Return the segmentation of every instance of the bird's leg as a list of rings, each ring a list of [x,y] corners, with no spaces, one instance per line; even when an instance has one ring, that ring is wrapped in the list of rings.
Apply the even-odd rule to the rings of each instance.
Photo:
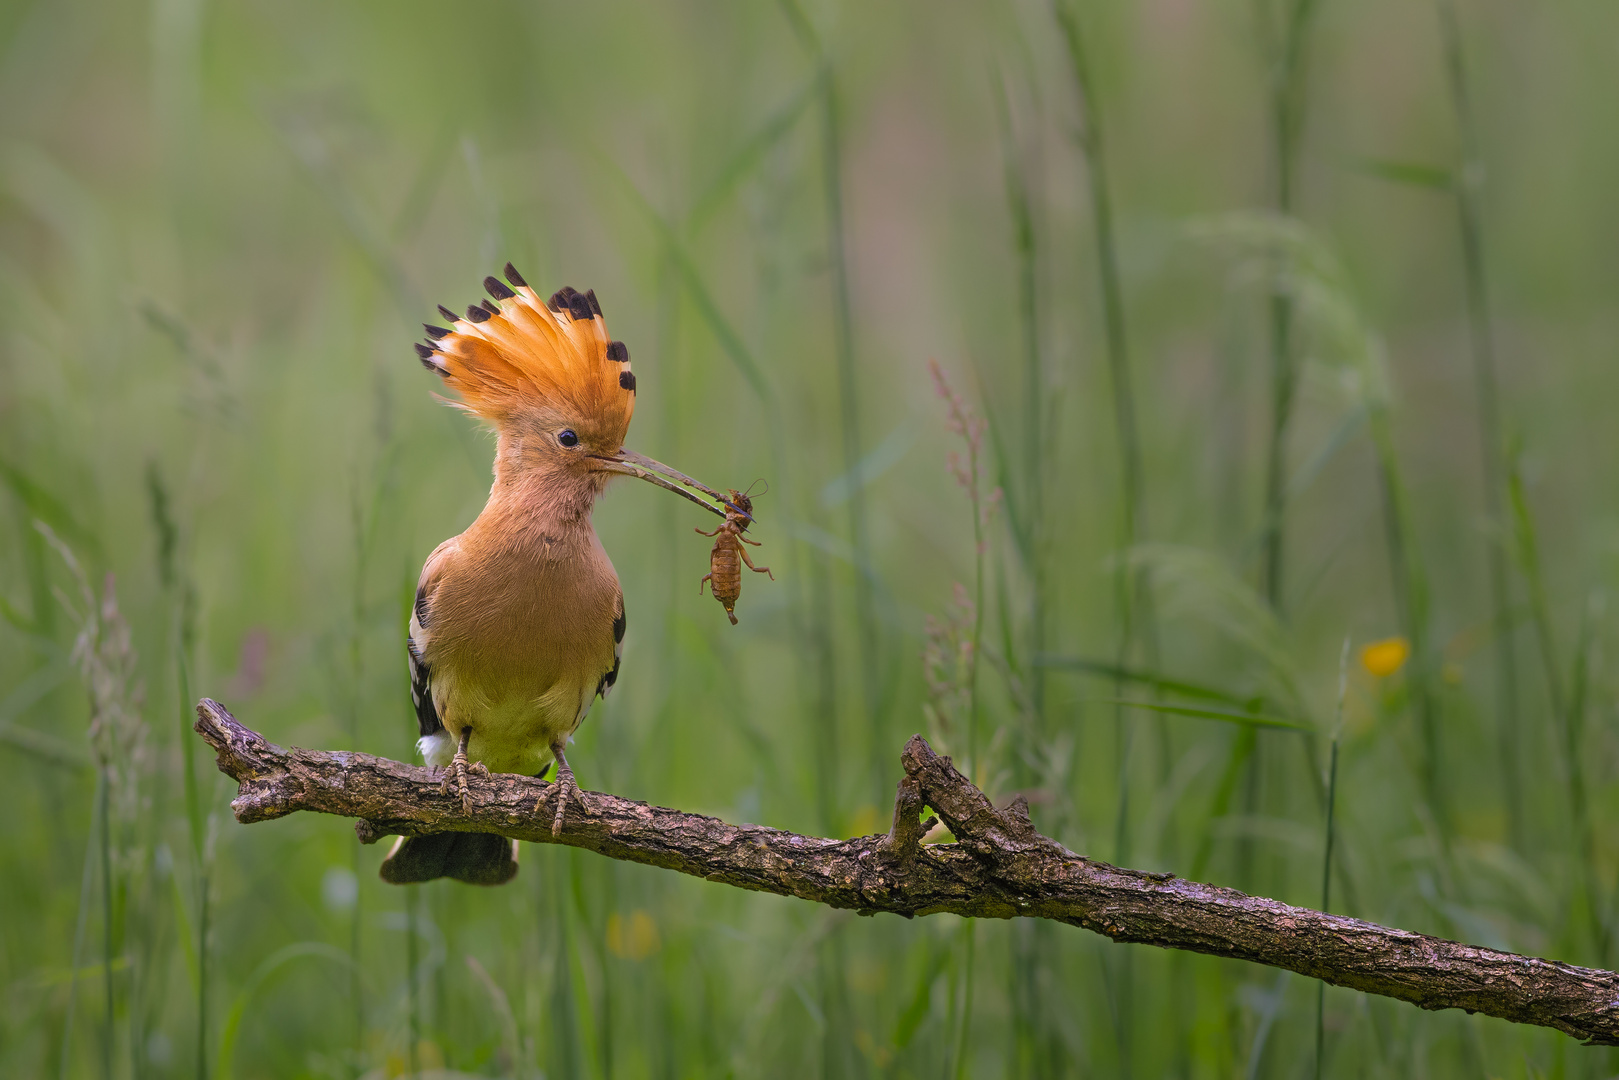
[[[487,767],[483,762],[469,763],[467,752],[472,729],[468,726],[462,728],[457,751],[452,759],[451,768],[446,769],[441,785],[441,791],[449,795],[452,776],[456,781],[462,801],[463,811],[470,814],[472,809],[468,779],[469,774],[489,775]]]
[[[770,576],[771,580],[775,580],[774,579],[769,567],[757,567],[752,564],[746,549],[740,546],[737,549],[749,569],[757,573],[762,572]]]
[[[566,760],[563,741],[559,740],[551,749],[557,766],[557,774],[555,780],[540,797],[536,805],[536,811],[544,806],[546,799],[554,793],[557,800],[557,804],[552,825],[553,836],[560,834],[569,802],[580,802],[581,812],[584,809],[571,768]]]

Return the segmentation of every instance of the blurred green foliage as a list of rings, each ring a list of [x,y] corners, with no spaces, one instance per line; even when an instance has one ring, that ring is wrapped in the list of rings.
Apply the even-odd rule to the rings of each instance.
[[[613,490],[595,519],[624,583],[630,624],[620,689],[582,727],[573,761],[584,786],[740,820],[847,837],[885,828],[903,738],[922,729],[998,798],[1028,794],[1038,826],[1078,851],[1318,904],[1341,646],[1404,635],[1412,658],[1392,676],[1351,670],[1336,775],[1335,911],[1583,964],[1614,963],[1619,735],[1604,594],[1619,571],[1613,464],[1619,163],[1611,84],[1619,7],[1461,3],[1448,54],[1442,11],[1426,3],[1070,0],[1068,30],[1049,4],[426,4],[68,0],[0,5],[0,812],[0,1075],[79,1077],[1300,1076],[1600,1076],[1619,1063],[1553,1033],[1327,990],[1323,1060],[1315,1062],[1316,985],[1285,973],[1125,946],[1056,925],[857,918],[560,849],[528,848],[511,887],[385,887],[345,822],[303,816],[243,829],[189,724],[191,699],[208,693],[276,742],[413,757],[402,635],[422,559],[478,512],[492,446],[468,419],[438,405],[409,345],[438,302],[460,307],[509,258],[537,288],[592,287],[635,358],[642,407],[629,444],[719,486],[769,479],[756,533],[778,580],[749,579],[735,629],[697,588],[707,549],[693,508],[635,484]],[[925,366],[929,358],[984,420],[979,522],[945,462],[967,458]],[[1499,423],[1481,428],[1474,364],[1488,345],[1499,369]],[[1290,424],[1275,438],[1278,356],[1296,373]],[[1140,492],[1122,487],[1120,427],[1134,423]],[[1278,148],[1295,156],[1286,200],[1275,189]],[[1106,168],[1112,205],[1098,205],[1087,160]]]

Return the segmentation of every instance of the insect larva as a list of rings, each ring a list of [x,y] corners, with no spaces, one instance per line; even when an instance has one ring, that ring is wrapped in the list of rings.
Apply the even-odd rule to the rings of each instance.
[[[711,532],[695,529],[700,535],[716,538],[710,554],[710,572],[701,579],[699,589],[701,595],[705,585],[711,583],[713,595],[723,606],[732,624],[738,624],[733,610],[741,591],[741,563],[756,573],[765,573],[774,579],[770,569],[753,565],[744,545],[760,546],[758,542],[747,539],[743,533],[752,521],[752,500],[748,494],[730,488],[731,499],[725,504],[725,520]]]

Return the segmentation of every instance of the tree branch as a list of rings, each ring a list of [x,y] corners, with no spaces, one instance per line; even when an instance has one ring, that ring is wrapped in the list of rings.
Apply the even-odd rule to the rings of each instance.
[[[219,769],[240,784],[231,809],[246,824],[305,810],[356,818],[356,833],[368,845],[384,837],[455,831],[490,832],[533,843],[561,843],[746,889],[792,896],[869,916],[883,911],[909,917],[945,912],[976,918],[1040,917],[1082,927],[1113,939],[1246,960],[1433,1009],[1459,1008],[1515,1022],[1552,1027],[1590,1044],[1619,1045],[1619,974],[1480,948],[1297,907],[1215,886],[1113,866],[1079,856],[1036,831],[1021,797],[1002,811],[918,735],[904,747],[892,829],[888,834],[837,841],[660,808],[595,792],[580,792],[583,812],[572,808],[560,837],[551,836],[551,814],[535,812],[552,785],[530,778],[500,773],[474,781],[470,815],[428,769],[359,753],[283,750],[240,724],[221,704],[202,699],[195,729],[217,751]],[[952,844],[921,846],[923,805],[935,811],[958,840]]]

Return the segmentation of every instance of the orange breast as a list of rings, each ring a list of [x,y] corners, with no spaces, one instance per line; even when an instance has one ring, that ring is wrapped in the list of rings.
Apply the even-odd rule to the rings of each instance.
[[[547,747],[554,736],[570,732],[592,700],[602,675],[614,666],[613,626],[620,588],[611,562],[588,524],[581,530],[528,536],[523,543],[481,544],[475,527],[462,536],[462,558],[445,569],[433,596],[428,660],[436,683],[444,685],[443,722],[452,731],[463,725],[474,727],[474,752],[484,742],[484,760],[527,754],[536,741]]]

